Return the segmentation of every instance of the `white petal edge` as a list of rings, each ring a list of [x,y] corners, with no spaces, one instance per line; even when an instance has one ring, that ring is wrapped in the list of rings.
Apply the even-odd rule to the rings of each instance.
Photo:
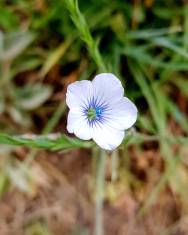
[[[110,127],[105,124],[101,124],[101,126],[97,125],[97,126],[93,128],[92,133],[93,140],[103,149],[112,151],[113,150],[119,146],[122,142],[125,135],[125,132],[120,130],[115,129]]]
[[[99,100],[102,102],[111,102],[113,103],[122,98],[124,94],[124,89],[119,79],[114,75],[110,73],[102,73],[100,74],[95,76],[95,77],[92,82],[94,91],[94,96],[98,97],[98,101]]]
[[[73,133],[74,131],[74,127],[80,120],[81,115],[78,113],[74,113],[71,111],[69,111],[67,118],[67,129],[69,133]]]
[[[83,81],[78,81],[73,83],[69,85],[68,85],[67,89],[66,98],[66,102],[69,108],[71,109],[75,108],[77,109],[81,107],[82,107],[87,104],[88,100],[92,97],[93,97],[93,86],[91,82],[92,81],[85,80],[81,80]]]
[[[79,138],[83,140],[90,140],[92,136],[91,135],[91,131],[86,118],[78,113],[74,113],[70,111],[68,115],[67,124],[67,129],[69,133],[73,133]]]
[[[125,130],[133,126],[137,119],[137,115],[138,111],[136,107],[133,102],[126,97],[123,97],[121,100],[116,103],[110,105],[110,109],[106,113],[107,122],[111,127],[116,128],[120,130]]]

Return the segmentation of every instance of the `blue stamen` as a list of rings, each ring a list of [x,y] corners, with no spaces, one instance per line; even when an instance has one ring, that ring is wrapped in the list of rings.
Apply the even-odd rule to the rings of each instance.
[[[96,116],[99,117],[102,115],[103,111],[104,110],[100,107],[96,107],[98,108],[95,108]]]

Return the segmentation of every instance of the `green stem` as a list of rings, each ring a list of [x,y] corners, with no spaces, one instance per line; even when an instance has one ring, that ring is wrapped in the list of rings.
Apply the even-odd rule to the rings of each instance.
[[[47,134],[51,132],[54,128],[60,119],[66,108],[66,106],[64,102],[61,102],[58,107],[54,114],[53,115],[49,120],[45,127],[44,126],[44,131],[43,129],[42,134]]]
[[[1,65],[2,63],[2,72],[1,70],[2,74],[2,78],[1,82],[3,85],[7,83],[8,82],[9,82],[10,75],[10,71],[11,61],[2,61]]]
[[[97,168],[96,183],[96,194],[95,219],[95,235],[104,235],[103,220],[103,209],[104,193],[105,175],[106,152],[104,150],[100,149],[100,151]]]
[[[112,173],[111,178],[112,182],[116,181],[118,176],[117,174],[118,160],[118,150],[115,150],[112,152],[111,159]]]
[[[43,135],[46,135],[50,133],[54,128],[58,122],[66,108],[64,101],[63,103],[61,102],[58,107],[57,109],[47,123],[42,132]],[[36,156],[37,152],[37,149],[32,149],[28,154],[28,155],[25,161],[26,164],[30,164]]]
[[[90,141],[82,141],[76,138],[71,138],[65,135],[56,134],[42,135],[35,135],[31,134],[19,136],[13,136],[6,134],[4,134],[0,133],[0,144],[12,145],[19,146],[23,146],[31,148],[40,148],[52,150],[65,150],[77,148],[91,148],[94,144]]]
[[[95,62],[99,69],[103,72],[107,71],[107,69],[100,53],[98,47],[97,43],[94,40],[92,36],[88,25],[84,15],[81,13],[78,5],[78,1],[76,0],[64,0],[64,1],[72,19],[76,27],[80,34],[81,38],[86,44],[90,55]]]
[[[23,146],[31,148],[41,148],[51,150],[61,150],[65,149],[82,148],[91,148],[95,144],[91,141],[83,141],[79,139],[75,138],[71,138],[63,134],[61,136],[59,133],[53,134],[46,134],[42,135],[28,134],[16,136],[2,133],[0,133],[0,145],[4,144],[6,145]],[[176,144],[187,145],[188,143],[188,137],[180,136],[173,137],[169,136],[168,138],[157,136],[147,135],[139,133],[134,133],[130,140],[125,139],[124,144],[129,145],[135,144],[139,144],[145,142],[154,141],[158,141],[162,140],[164,141],[168,141],[169,144]]]

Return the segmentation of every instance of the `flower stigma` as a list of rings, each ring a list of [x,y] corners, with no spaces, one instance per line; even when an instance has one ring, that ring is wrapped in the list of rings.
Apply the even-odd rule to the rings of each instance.
[[[99,118],[100,118],[101,114],[102,116],[102,110],[103,112],[102,108],[98,107],[94,108],[89,108],[87,111],[87,116],[89,120],[95,120]]]

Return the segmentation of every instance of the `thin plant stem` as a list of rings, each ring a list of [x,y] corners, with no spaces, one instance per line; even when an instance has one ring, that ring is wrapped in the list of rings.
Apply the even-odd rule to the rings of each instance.
[[[60,119],[62,115],[66,108],[64,101],[63,103],[60,103],[57,109],[47,123],[42,132],[42,134],[46,135],[50,133],[54,128]],[[35,158],[38,151],[37,149],[31,149],[27,157],[25,162],[26,164],[30,164]]]
[[[1,78],[0,80],[1,86],[5,84],[9,83],[10,79],[10,70],[12,62],[11,60],[1,60],[0,58],[0,68],[1,68],[0,70],[1,74]]]
[[[69,12],[73,22],[80,34],[81,39],[86,43],[88,50],[89,54],[96,64],[99,69],[103,72],[107,71],[107,69],[99,50],[98,45],[92,36],[88,25],[84,15],[81,12],[79,8],[78,1],[76,0],[64,0],[66,6]]]
[[[112,182],[116,181],[118,177],[117,173],[118,161],[118,150],[115,150],[112,152],[111,159],[112,173],[111,178]]]
[[[11,135],[3,133],[0,133],[0,145],[24,146],[27,147],[32,148],[36,148],[52,150],[64,150],[78,148],[89,148],[95,145],[92,141],[84,141],[77,138],[71,138],[64,134],[56,133],[41,135],[30,134],[18,135]],[[146,142],[155,141],[159,142],[161,140],[167,141],[170,144],[176,144],[187,145],[188,143],[188,137],[181,136],[171,137],[172,136],[165,137],[161,137],[157,135],[152,136],[139,133],[134,133],[130,140],[129,139],[127,144],[126,138],[123,144],[125,145],[140,144]]]
[[[44,128],[44,131],[43,129],[42,134],[49,134],[54,128],[60,119],[66,108],[66,106],[64,102],[61,102],[58,107],[56,111],[55,111],[53,115],[49,120]]]
[[[63,134],[57,133],[46,135],[41,135],[27,134],[19,136],[14,136],[6,134],[0,133],[0,145],[2,144],[6,145],[23,146],[31,148],[46,149],[57,151],[58,150],[67,150],[77,148],[91,148],[94,144],[90,141],[85,141],[85,142],[76,138],[71,138]]]
[[[105,169],[106,157],[106,153],[104,150],[100,149],[100,153],[98,157],[97,171],[96,178],[96,196],[95,215],[95,235],[104,235],[103,218],[103,210],[104,194],[105,176]]]

